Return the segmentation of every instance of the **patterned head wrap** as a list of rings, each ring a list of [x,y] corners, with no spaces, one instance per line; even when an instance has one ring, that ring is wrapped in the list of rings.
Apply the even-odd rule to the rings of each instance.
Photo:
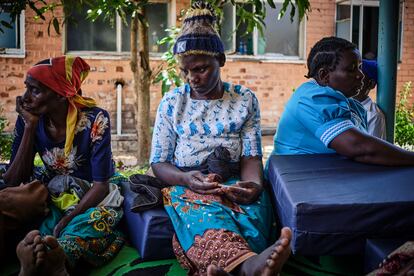
[[[377,66],[377,62],[374,60],[369,60],[363,59],[362,64],[362,70],[364,74],[365,75],[369,78],[374,80],[377,84],[377,70],[378,72]]]
[[[214,11],[209,3],[198,1],[193,3],[191,7],[187,12],[184,21],[181,32],[177,38],[176,42],[173,49],[174,55],[179,55],[179,56],[199,54],[214,56],[224,53],[224,46],[215,28],[216,17]]]
[[[65,155],[68,156],[71,150],[75,133],[75,129],[78,117],[78,109],[82,107],[91,107],[96,106],[96,102],[91,98],[83,97],[79,94],[82,83],[88,75],[90,67],[81,57],[63,56],[60,57],[47,59],[36,64],[26,73],[58,94],[67,98],[69,104],[66,125]]]

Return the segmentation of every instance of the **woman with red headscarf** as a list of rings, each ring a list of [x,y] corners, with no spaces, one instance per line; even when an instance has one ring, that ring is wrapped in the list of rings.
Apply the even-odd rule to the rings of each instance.
[[[105,110],[97,107],[93,99],[81,96],[81,85],[90,70],[88,64],[79,57],[62,56],[45,60],[38,63],[29,70],[25,82],[27,91],[16,99],[16,110],[19,115],[16,123],[11,162],[7,170],[3,175],[3,185],[9,186],[0,192],[0,216],[3,220],[2,229],[13,229],[9,222],[13,221],[14,228],[29,224],[32,230],[37,218],[44,219],[38,230],[32,231],[17,246],[17,254],[21,262],[23,274],[52,274],[65,271],[65,260],[71,267],[81,258],[94,265],[99,265],[110,259],[121,247],[124,238],[114,229],[122,216],[122,197],[117,186],[109,181],[114,172],[111,150],[109,116]],[[33,178],[34,158],[37,152],[45,165],[45,170]],[[52,203],[45,203],[48,194]],[[26,198],[33,198],[29,203]]]

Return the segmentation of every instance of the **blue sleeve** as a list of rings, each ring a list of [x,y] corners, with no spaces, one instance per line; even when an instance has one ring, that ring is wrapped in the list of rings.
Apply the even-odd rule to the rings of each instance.
[[[355,127],[353,123],[349,104],[345,96],[327,87],[320,87],[308,93],[304,93],[299,97],[296,112],[296,116],[301,123],[312,133],[328,147],[331,141],[340,134],[347,130]]]
[[[170,96],[169,94],[166,94],[160,103],[158,108],[153,132],[151,153],[150,160],[150,164],[163,162],[167,162],[172,163],[176,144],[176,133],[174,129],[173,122],[173,118],[174,110],[176,107],[174,103],[174,96]]]
[[[260,115],[260,110],[258,101],[256,97],[252,92],[249,91],[245,94],[251,95],[251,99],[250,104],[248,107],[248,116],[241,130],[242,148],[241,156],[262,156],[261,138]]]
[[[91,128],[91,138],[92,144],[91,161],[92,177],[93,181],[97,181],[102,182],[107,181],[114,173],[114,166],[112,158],[111,145],[110,122],[108,113],[104,110],[100,110],[97,114]]]

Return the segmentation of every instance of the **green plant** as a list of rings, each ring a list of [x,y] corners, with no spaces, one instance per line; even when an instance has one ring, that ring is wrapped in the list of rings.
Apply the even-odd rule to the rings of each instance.
[[[12,137],[11,135],[4,132],[5,127],[7,127],[9,123],[7,119],[2,115],[3,111],[3,109],[0,105],[0,159],[6,159],[6,160],[10,159],[11,151]]]
[[[183,83],[182,79],[181,79],[177,70],[177,61],[174,57],[173,52],[173,48],[176,38],[179,33],[180,29],[175,27],[166,30],[169,35],[163,38],[157,42],[159,45],[164,44],[168,44],[168,50],[163,54],[162,58],[164,61],[166,67],[160,67],[159,71],[155,74],[156,76],[152,83],[161,82],[161,89],[162,95],[169,91],[173,83],[177,87],[181,86]],[[164,66],[162,63],[161,66]]]
[[[395,143],[403,147],[410,146],[414,145],[414,103],[410,103],[408,99],[412,96],[412,82],[406,82],[403,87],[399,94],[400,98],[396,110],[395,136]]]

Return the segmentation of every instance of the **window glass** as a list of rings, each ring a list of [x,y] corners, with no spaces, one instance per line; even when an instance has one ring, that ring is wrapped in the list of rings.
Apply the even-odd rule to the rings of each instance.
[[[350,19],[351,15],[350,3],[341,3],[337,5],[336,16],[337,14],[336,20],[338,21],[342,20],[346,20]]]
[[[67,47],[68,51],[116,51],[116,32],[115,25],[112,29],[109,23],[99,18],[94,22],[92,22],[86,18],[88,8],[85,8],[82,13],[74,13],[73,17],[75,20],[68,22],[67,29]]]
[[[221,35],[225,48],[226,52],[233,52],[239,55],[265,55],[273,57],[281,56],[299,56],[299,45],[300,25],[297,11],[292,22],[290,18],[290,6],[281,20],[277,20],[279,12],[283,3],[276,3],[276,9],[272,9],[266,2],[262,3],[266,5],[266,16],[264,20],[266,25],[263,29],[263,36],[258,30],[250,34],[246,34],[247,28],[247,24],[239,21],[240,6],[244,5],[245,9],[249,11],[253,11],[253,6],[250,4],[237,3],[236,8],[229,3],[223,6],[223,20],[220,26]]]
[[[236,24],[239,24],[237,28],[236,35],[236,49],[237,53],[242,55],[246,54],[249,55],[253,55],[253,35],[252,33],[248,34],[246,34],[247,30],[247,24],[239,21],[240,17],[239,15],[236,15]],[[250,12],[252,12],[253,8],[253,6],[251,5],[245,4],[245,9]]]
[[[359,33],[360,15],[360,10],[361,6],[353,6],[353,12],[352,19],[353,17],[352,24],[352,42],[357,45],[359,45]]]
[[[291,7],[290,5],[285,15],[279,20],[277,20],[279,12],[282,6],[282,3],[276,3],[276,9],[272,9],[266,2],[266,16],[265,20],[266,26],[263,37],[259,32],[257,49],[260,56],[264,54],[269,55],[299,56],[299,25],[298,12],[296,12],[292,22],[290,16]]]
[[[362,54],[364,58],[371,59],[375,59],[377,56],[378,34],[379,14],[379,7],[364,7],[363,20],[363,35]]]
[[[370,59],[376,59],[378,52],[379,13],[379,8],[380,7],[374,5],[380,5],[378,1],[373,1],[362,0],[358,5],[352,5],[352,21],[350,15],[351,6],[349,1],[338,3],[337,8],[336,36],[347,39],[348,40],[352,38],[352,42],[356,44],[360,49],[363,58]],[[401,60],[401,55],[403,34],[402,30],[403,10],[404,6],[402,0],[400,0],[399,28],[398,33],[398,60]],[[350,32],[349,34],[351,23],[352,25],[352,37],[350,37]],[[373,6],[372,2],[376,2]],[[363,39],[360,41],[360,36]],[[362,24],[362,30],[360,27]]]
[[[234,34],[233,30],[235,29],[234,22],[234,15],[235,17],[234,9],[233,5],[230,3],[226,3],[223,8],[223,19],[220,25],[221,37],[222,40],[224,45],[225,51],[235,51],[233,44],[233,34]]]
[[[67,47],[68,51],[100,51],[117,52],[117,29],[116,26],[112,27],[110,26],[109,22],[99,19],[94,22],[92,22],[86,18],[88,8],[85,8],[82,13],[75,13],[73,17],[75,20],[68,22],[67,31]],[[167,45],[157,45],[157,41],[167,35],[165,30],[168,26],[168,3],[152,3],[147,6],[147,17],[149,25],[149,33],[148,33],[150,52],[165,52],[167,49]],[[128,27],[121,22],[121,43],[118,47],[121,51],[128,52],[130,51],[130,23],[131,16],[127,16]]]
[[[336,36],[345,39],[349,40],[350,39],[351,15],[351,6],[348,4],[342,4],[342,3],[337,5],[336,14],[337,14],[336,23]]]
[[[0,48],[20,48],[20,34],[19,17],[17,17],[15,22],[13,22],[10,24],[14,27],[11,29],[1,25],[1,27],[4,33],[0,33]],[[10,14],[6,12],[2,11],[0,14],[0,21],[4,21],[8,23],[10,23]]]
[[[168,26],[168,3],[152,3],[146,6],[146,13],[149,26],[148,33],[149,44],[149,48],[150,52],[164,52],[168,49],[166,44],[161,45],[157,45],[157,41],[168,35],[165,30]],[[126,26],[123,23],[122,28],[122,51],[130,51],[130,25]],[[127,22],[130,23],[130,17],[129,15]]]

